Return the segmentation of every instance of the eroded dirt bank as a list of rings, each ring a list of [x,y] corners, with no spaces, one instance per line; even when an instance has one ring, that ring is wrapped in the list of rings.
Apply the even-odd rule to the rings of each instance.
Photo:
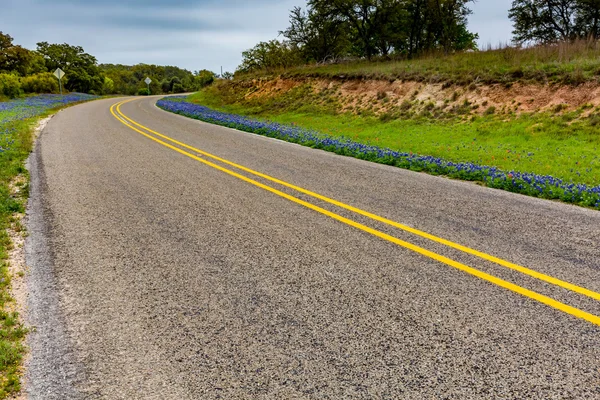
[[[493,106],[494,112],[515,113],[542,111],[564,112],[583,108],[590,110],[600,105],[600,86],[592,82],[576,86],[529,84],[516,83],[511,85],[497,84],[493,85],[473,84],[466,86],[405,81],[373,80],[331,80],[307,78],[303,79],[259,79],[221,83],[215,89],[221,92],[230,92],[229,100],[259,102],[287,95],[294,91],[308,92],[317,97],[310,100],[336,106],[340,111],[358,112],[368,110],[378,114],[405,109],[436,111],[483,114],[491,111]]]

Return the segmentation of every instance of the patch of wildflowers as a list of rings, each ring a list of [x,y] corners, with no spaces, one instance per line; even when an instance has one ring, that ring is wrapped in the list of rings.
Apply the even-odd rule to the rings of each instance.
[[[93,99],[97,97],[92,95],[77,93],[72,93],[64,96],[59,95],[47,94],[17,99],[5,102],[0,102],[0,154],[8,150],[14,142],[14,138],[16,131],[13,122],[26,120],[30,118],[38,116],[51,109],[73,103]]]
[[[495,167],[465,162],[456,163],[441,158],[397,151],[367,144],[359,143],[345,137],[334,137],[295,126],[259,120],[213,110],[206,107],[185,101],[186,97],[177,96],[160,99],[156,104],[162,109],[202,121],[283,140],[303,145],[334,152],[343,155],[417,171],[421,171],[436,175],[442,175],[458,179],[481,182],[490,187],[547,199],[555,199],[590,207],[600,209],[600,186],[592,186],[570,182],[548,175],[539,175],[525,172],[501,170]]]

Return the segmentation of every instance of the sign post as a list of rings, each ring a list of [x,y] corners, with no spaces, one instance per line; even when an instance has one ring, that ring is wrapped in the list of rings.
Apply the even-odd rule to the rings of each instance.
[[[150,88],[149,86],[152,81],[148,76],[145,80],[146,85],[147,83],[148,91],[148,95],[150,95]]]
[[[59,68],[58,67],[54,73],[54,74],[59,80],[60,93],[62,96],[62,78],[64,77],[65,73]]]

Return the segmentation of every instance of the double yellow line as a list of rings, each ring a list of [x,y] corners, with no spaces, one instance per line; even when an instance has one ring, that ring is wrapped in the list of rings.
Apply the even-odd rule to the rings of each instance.
[[[206,165],[317,212],[343,223],[447,265],[514,292],[594,324],[600,326],[600,317],[570,306],[546,296],[522,287],[428,250],[369,227],[288,194],[219,165],[197,156],[198,154],[234,168],[336,206],[413,234],[494,263],[545,282],[591,298],[600,301],[600,294],[590,290],[490,255],[430,234],[346,204],[240,165],[193,147],[150,129],[124,115],[120,108],[124,104],[135,100],[129,99],[112,105],[110,111],[115,118],[132,130],[168,148]],[[196,154],[181,149],[190,150]]]

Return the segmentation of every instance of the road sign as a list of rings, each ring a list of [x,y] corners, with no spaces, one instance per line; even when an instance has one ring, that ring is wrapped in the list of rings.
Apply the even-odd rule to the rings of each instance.
[[[148,95],[150,95],[150,86],[149,86],[152,81],[148,76],[145,80],[145,84],[146,83],[148,87],[147,91],[148,89]]]
[[[54,73],[55,76],[60,80],[64,77],[65,73],[59,68],[58,67]]]
[[[59,68],[58,67],[54,73],[54,74],[59,80],[60,93],[62,96],[62,79],[66,73],[63,71]]]

